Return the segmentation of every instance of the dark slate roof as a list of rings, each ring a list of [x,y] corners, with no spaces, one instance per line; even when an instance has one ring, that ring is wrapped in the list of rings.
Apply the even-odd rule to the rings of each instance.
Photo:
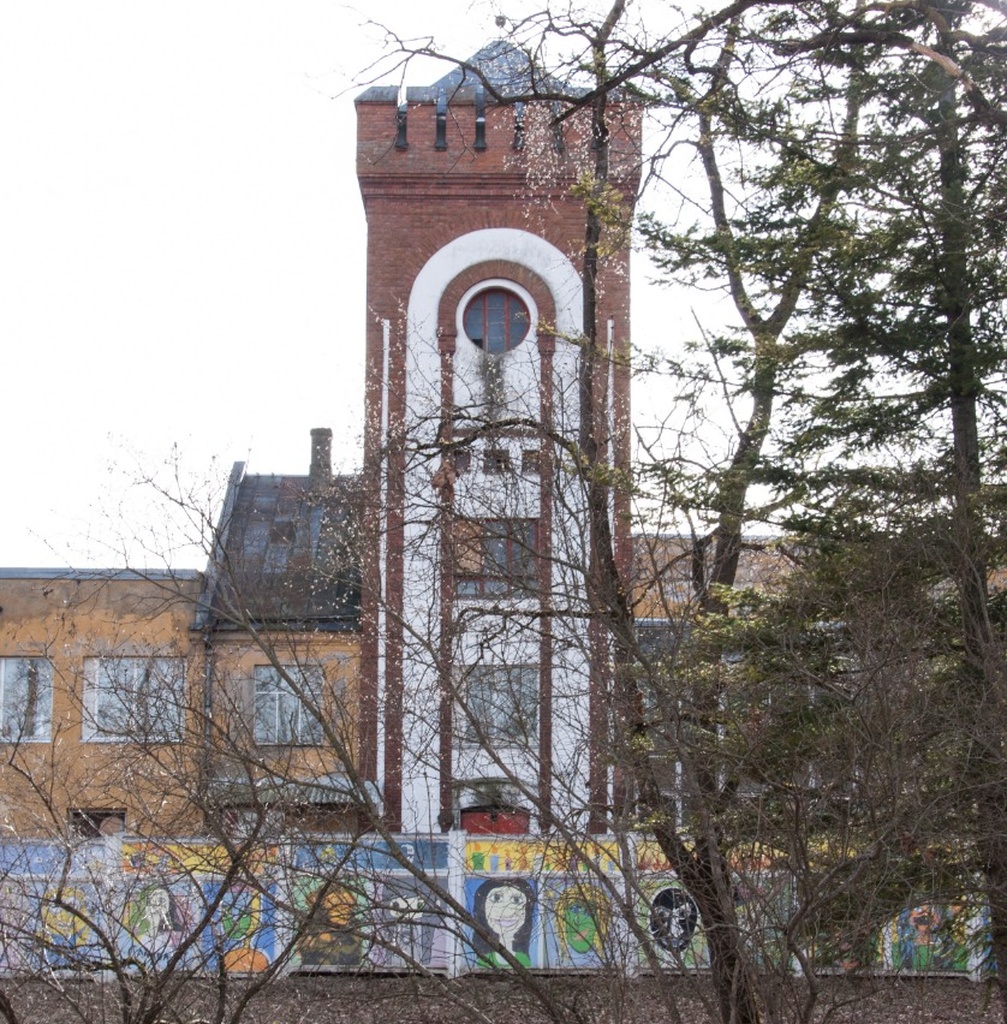
[[[496,40],[486,45],[468,60],[467,64],[478,69],[493,88],[504,96],[525,95],[535,92],[569,93],[569,87],[545,74],[536,67],[528,54],[504,40]],[[432,91],[449,95],[462,88],[481,84],[481,79],[463,67],[456,67],[431,86]]]
[[[218,534],[220,539],[204,604],[204,613],[217,628],[240,627],[251,624],[302,629],[351,630],[357,628],[359,617],[359,576],[356,539],[360,481],[354,476],[333,477],[314,485],[308,476],[244,475],[242,464],[236,465]]]
[[[494,90],[504,98],[546,94],[569,96],[583,92],[538,69],[529,55],[505,40],[496,40],[489,43],[463,63],[479,70]],[[456,101],[471,102],[477,87],[483,85],[483,80],[466,67],[456,66],[431,86],[407,88],[406,98],[409,103],[434,103],[441,97]],[[400,97],[396,86],[372,86],[357,97],[357,102],[394,102]]]

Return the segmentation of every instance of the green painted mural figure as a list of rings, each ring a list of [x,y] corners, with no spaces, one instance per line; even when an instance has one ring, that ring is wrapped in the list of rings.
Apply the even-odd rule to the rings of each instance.
[[[555,913],[563,940],[572,951],[581,955],[593,952],[602,955],[607,930],[609,909],[605,895],[598,889],[588,886],[574,886],[564,891],[557,900]]]

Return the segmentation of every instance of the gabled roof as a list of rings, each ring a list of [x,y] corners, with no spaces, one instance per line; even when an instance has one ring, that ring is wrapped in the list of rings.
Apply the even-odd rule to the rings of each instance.
[[[359,574],[356,544],[360,487],[358,477],[321,475],[246,475],[240,462],[234,468],[220,524],[216,554],[209,569],[203,605],[203,624],[219,628],[242,628],[252,625],[295,629],[356,630],[359,619]]]

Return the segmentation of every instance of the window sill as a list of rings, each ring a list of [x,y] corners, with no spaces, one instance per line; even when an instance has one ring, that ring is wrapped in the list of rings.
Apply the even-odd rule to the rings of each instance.
[[[164,746],[179,745],[182,741],[182,737],[155,737],[117,736],[82,736],[81,742],[103,745],[138,746],[148,747],[153,745]]]
[[[256,740],[255,745],[258,750],[279,752],[291,749],[303,749],[307,750],[324,748],[328,747],[324,740],[310,741],[262,741]]]

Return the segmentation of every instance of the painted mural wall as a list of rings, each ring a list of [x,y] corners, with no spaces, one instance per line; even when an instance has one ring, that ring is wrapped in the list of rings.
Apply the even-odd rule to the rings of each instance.
[[[11,973],[127,968],[145,972],[180,968],[198,973],[284,971],[437,971],[449,974],[526,967],[544,970],[703,970],[709,961],[698,907],[651,842],[602,840],[575,849],[531,837],[473,837],[454,832],[446,836],[274,844],[237,859],[210,843],[103,838],[70,848],[56,844],[0,844],[0,971]],[[874,933],[854,958],[827,954],[826,968],[981,975],[989,953],[985,915],[963,906],[926,904],[905,908]],[[793,903],[789,878],[768,861],[739,855],[735,861],[738,914],[766,967],[791,967],[784,934]],[[842,943],[822,941],[822,950],[836,950]]]

